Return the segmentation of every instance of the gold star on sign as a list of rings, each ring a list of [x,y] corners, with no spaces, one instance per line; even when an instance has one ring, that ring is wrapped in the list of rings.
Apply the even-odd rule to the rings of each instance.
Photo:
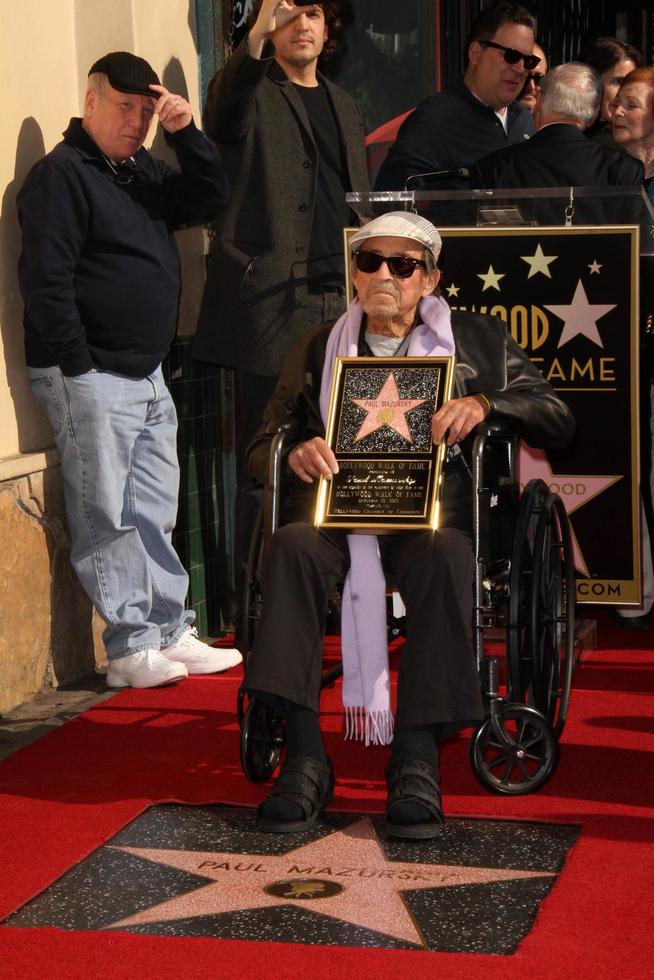
[[[492,265],[490,265],[487,274],[476,274],[484,283],[482,292],[490,288],[493,288],[500,292],[499,280],[505,277],[505,274],[495,273]]]
[[[459,292],[461,288],[452,284],[445,289],[449,297],[458,297]]]
[[[594,260],[593,263],[588,265],[589,270],[591,274],[600,274],[601,267],[603,266],[596,261],[598,260]]]
[[[521,256],[521,259],[531,266],[528,275],[528,280],[538,273],[540,273],[551,279],[551,273],[548,266],[559,257],[557,256],[548,256],[544,255],[541,245],[539,243],[533,256]]]

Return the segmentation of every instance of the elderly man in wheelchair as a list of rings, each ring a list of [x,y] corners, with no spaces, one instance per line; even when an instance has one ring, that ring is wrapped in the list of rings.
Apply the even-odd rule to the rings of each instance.
[[[269,540],[263,572],[263,612],[247,662],[243,690],[266,703],[285,722],[287,749],[281,771],[268,798],[261,804],[258,815],[260,830],[284,833],[309,829],[332,798],[335,777],[322,740],[319,719],[322,652],[329,593],[343,583],[342,616],[343,699],[349,736],[391,746],[387,777],[386,832],[393,837],[423,839],[438,835],[443,825],[439,773],[439,742],[484,717],[479,678],[470,642],[473,566],[471,523],[470,434],[485,418],[503,421],[533,446],[553,448],[567,444],[575,431],[571,413],[494,316],[452,311],[438,291],[441,238],[432,224],[414,213],[396,212],[377,217],[355,233],[350,242],[356,298],[336,323],[327,323],[303,336],[289,355],[260,430],[248,451],[251,473],[264,483],[271,443],[281,424],[290,424],[285,449],[282,505],[285,522]],[[445,403],[432,418],[433,441],[447,444],[439,530],[370,536],[318,530],[311,524],[318,476],[331,478],[339,465],[324,438],[334,360],[338,356],[456,355],[456,398]],[[395,718],[390,707],[384,575],[390,574],[406,606],[406,640],[400,661]]]

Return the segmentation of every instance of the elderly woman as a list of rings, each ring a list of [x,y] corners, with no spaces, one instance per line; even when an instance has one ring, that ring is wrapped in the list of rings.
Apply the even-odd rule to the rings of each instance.
[[[600,74],[603,86],[603,95],[598,119],[586,132],[587,137],[611,143],[610,106],[626,76],[644,63],[640,51],[631,45],[612,37],[598,37],[591,41],[578,60],[590,65]]]
[[[654,68],[638,68],[627,75],[610,105],[612,135],[614,140],[618,144],[628,153],[642,162],[645,176],[645,184],[650,200],[654,201],[654,188],[652,178],[654,174]]]
[[[654,599],[654,566],[650,539],[654,525],[654,471],[652,465],[652,444],[654,440],[654,351],[650,323],[654,306],[654,277],[651,272],[652,256],[641,257],[640,295],[643,330],[641,356],[641,458],[642,474],[641,487],[644,509],[641,523],[643,564],[643,604],[630,610],[618,610],[624,627],[633,629],[650,625],[650,615]],[[638,68],[627,75],[610,105],[613,139],[628,153],[642,162],[645,176],[644,184],[650,201],[654,207],[654,68]]]

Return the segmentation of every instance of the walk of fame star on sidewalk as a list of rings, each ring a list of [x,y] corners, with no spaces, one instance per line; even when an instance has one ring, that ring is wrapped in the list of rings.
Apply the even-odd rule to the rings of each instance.
[[[276,856],[130,847],[118,847],[114,849],[150,861],[206,878],[212,883],[110,924],[110,928],[125,928],[144,924],[309,902],[311,911],[421,946],[425,945],[421,933],[402,896],[404,890],[440,889],[464,885],[554,877],[550,872],[391,861],[387,859],[371,821],[364,817],[345,828]],[[340,886],[334,895],[334,882]]]

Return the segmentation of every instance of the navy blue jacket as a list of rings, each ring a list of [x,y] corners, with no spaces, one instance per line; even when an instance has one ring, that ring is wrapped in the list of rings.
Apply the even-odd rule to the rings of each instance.
[[[461,79],[451,88],[426,99],[404,121],[375,182],[375,190],[397,191],[404,188],[407,178],[412,175],[470,167],[475,161],[493,151],[511,144],[522,142],[533,133],[533,121],[530,113],[516,102],[508,106],[507,131],[495,112],[476,98]],[[438,183],[430,182],[424,189],[447,190],[467,187],[467,181],[460,178],[451,178]]]
[[[227,201],[229,190],[218,152],[193,124],[165,137],[177,155],[181,171],[139,149],[132,163],[114,169],[81,125],[81,119],[72,119],[62,141],[32,168],[17,198],[23,241],[18,273],[25,304],[26,363],[32,367],[60,366],[64,375],[78,375],[95,367],[141,378],[151,373],[164,358],[175,335],[180,287],[179,258],[173,229],[210,220]]]

